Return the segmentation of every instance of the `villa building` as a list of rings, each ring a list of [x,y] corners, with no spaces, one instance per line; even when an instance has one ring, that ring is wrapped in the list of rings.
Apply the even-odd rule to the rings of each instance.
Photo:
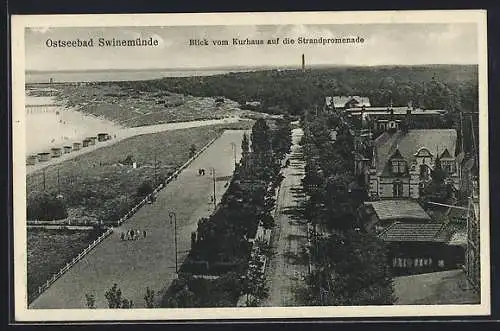
[[[388,130],[375,139],[373,146],[372,159],[358,158],[357,169],[368,169],[369,195],[373,198],[419,198],[425,185],[431,178],[431,172],[435,166],[436,156],[440,159],[443,168],[454,185],[458,186],[458,173],[455,155],[456,151],[457,133],[455,129],[420,129],[407,131],[399,130]]]

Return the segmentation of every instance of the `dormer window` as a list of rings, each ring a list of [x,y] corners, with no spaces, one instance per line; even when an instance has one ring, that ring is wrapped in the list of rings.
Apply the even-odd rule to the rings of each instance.
[[[407,165],[405,160],[398,149],[397,149],[391,157],[389,162],[392,170],[393,175],[394,174],[403,174],[407,172]]]
[[[443,153],[441,154],[440,158],[442,167],[448,174],[452,174],[456,172],[456,167],[454,158],[451,155],[448,150],[449,149],[445,149]]]
[[[406,162],[402,160],[393,160],[392,163],[392,170],[394,174],[404,174],[406,171]]]

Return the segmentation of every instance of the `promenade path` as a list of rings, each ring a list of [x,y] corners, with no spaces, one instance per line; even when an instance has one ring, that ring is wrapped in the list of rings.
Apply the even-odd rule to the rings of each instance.
[[[203,120],[183,122],[170,123],[128,128],[122,128],[110,133],[112,135],[112,139],[102,142],[96,142],[96,144],[67,154],[64,154],[57,158],[53,158],[48,161],[26,166],[26,174],[30,174],[52,165],[60,163],[82,155],[103,147],[112,145],[124,139],[140,135],[157,133],[161,132],[205,126],[211,125],[235,123],[241,120],[237,117],[229,117],[229,118],[210,120]]]
[[[295,287],[302,282],[308,271],[308,261],[304,251],[307,245],[307,223],[301,217],[298,209],[306,197],[303,191],[301,180],[305,174],[304,169],[305,165],[301,157],[302,152],[299,142],[303,134],[302,129],[293,129],[292,134],[292,143],[290,159],[290,166],[283,171],[285,177],[281,185],[277,201],[275,219],[276,223],[271,244],[276,254],[271,260],[266,272],[266,277],[270,286],[270,293],[268,299],[263,302],[261,306],[276,307],[295,306],[299,305],[295,298]]]
[[[179,266],[189,251],[192,231],[196,230],[198,220],[212,212],[214,207],[211,198],[213,191],[213,178],[209,169],[214,166],[216,173],[216,193],[218,203],[226,188],[226,184],[234,171],[234,155],[231,143],[235,143],[237,160],[241,155],[241,141],[244,131],[240,130],[228,130],[204,152],[172,182],[159,192],[157,199],[153,204],[147,204],[121,226],[114,229],[114,233],[100,244],[67,272],[33,302],[29,308],[86,308],[85,294],[94,294],[97,308],[108,308],[104,293],[116,283],[121,290],[123,298],[132,299],[135,308],[145,307],[145,299],[146,287],[158,291],[171,283],[175,275],[174,225],[169,222],[169,211],[175,212],[177,217],[177,229]],[[134,241],[122,241],[119,234],[131,229],[147,230],[147,237]],[[198,168],[205,168],[206,176],[198,176]]]

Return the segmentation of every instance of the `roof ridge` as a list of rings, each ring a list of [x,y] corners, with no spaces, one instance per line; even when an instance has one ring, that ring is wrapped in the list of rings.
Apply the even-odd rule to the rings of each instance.
[[[439,240],[438,236],[442,234],[443,234],[445,228],[447,227],[447,223],[442,222],[440,227],[436,232],[433,237],[433,239],[438,240]],[[446,240],[448,240],[447,238]]]
[[[390,225],[384,229],[379,233],[377,237],[381,237],[382,235],[386,233],[392,228],[398,224],[401,224],[401,222],[397,221],[395,222],[394,222]]]

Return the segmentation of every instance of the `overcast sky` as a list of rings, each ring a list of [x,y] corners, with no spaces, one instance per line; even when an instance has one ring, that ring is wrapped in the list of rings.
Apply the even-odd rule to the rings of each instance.
[[[305,54],[307,64],[355,65],[434,64],[478,64],[477,26],[473,24],[461,24],[396,24],[329,25],[231,26],[182,26],[160,27],[51,28],[27,28],[25,37],[26,55],[26,69],[33,70],[133,69],[160,68],[218,67],[223,66],[257,66],[268,65],[275,66],[300,65],[301,54]],[[310,38],[357,37],[365,38],[364,44],[357,44],[274,46],[270,45],[252,46],[211,46],[199,47],[189,46],[189,40],[196,38],[218,39],[245,38],[253,39],[288,38],[306,37]],[[125,39],[154,37],[161,44],[157,47],[79,48],[51,48],[46,46],[46,40],[88,39],[93,37],[95,43],[99,37]]]

